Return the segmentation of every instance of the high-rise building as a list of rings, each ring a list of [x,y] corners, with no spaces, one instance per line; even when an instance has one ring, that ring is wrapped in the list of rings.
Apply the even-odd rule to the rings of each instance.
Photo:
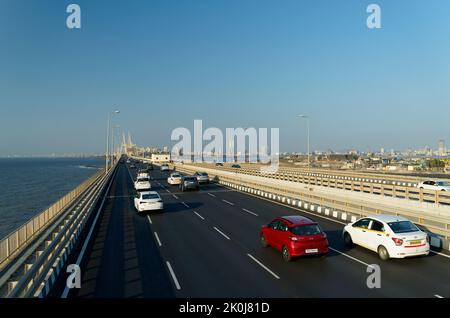
[[[440,141],[439,139],[438,146],[438,152],[439,156],[446,156],[446,151],[445,142],[442,138]]]

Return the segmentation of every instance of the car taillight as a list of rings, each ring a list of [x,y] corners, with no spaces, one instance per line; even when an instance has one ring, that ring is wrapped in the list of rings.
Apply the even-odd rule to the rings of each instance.
[[[326,233],[321,233],[323,234],[323,238],[327,238],[327,237]]]
[[[288,238],[292,241],[299,241],[299,239],[297,237],[293,236],[294,237],[290,237]]]
[[[403,244],[403,240],[401,239],[396,238],[392,237],[392,239],[394,242],[396,246],[401,246]]]

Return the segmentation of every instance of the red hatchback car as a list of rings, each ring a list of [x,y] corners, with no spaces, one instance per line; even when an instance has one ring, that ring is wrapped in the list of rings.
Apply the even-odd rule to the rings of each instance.
[[[260,233],[260,239],[263,247],[271,246],[282,252],[283,259],[288,262],[294,257],[306,255],[323,255],[328,253],[328,241],[325,233],[322,231],[317,222],[298,215],[291,216],[279,217],[268,224],[263,226]]]

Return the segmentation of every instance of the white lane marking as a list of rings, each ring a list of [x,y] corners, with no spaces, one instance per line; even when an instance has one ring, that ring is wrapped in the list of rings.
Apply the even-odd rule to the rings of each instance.
[[[258,199],[264,200],[268,202],[276,204],[282,206],[305,213],[324,219],[326,219],[333,222],[346,225],[349,223],[345,222],[342,222],[335,219],[326,217],[321,215],[309,212],[290,205],[281,203],[273,200],[248,193],[240,191],[231,191],[234,192],[239,192],[246,195],[251,196]]]
[[[342,222],[332,218],[327,217],[314,213],[309,212],[298,208],[296,207],[285,204],[262,197],[257,196],[250,193],[245,192],[241,191],[237,191],[232,189],[228,190],[231,192],[239,192],[246,195],[251,196],[255,198],[263,200],[279,205],[295,210],[305,213],[324,219],[337,223],[342,224],[347,226],[348,222]],[[450,258],[450,255],[445,254],[437,251],[430,250],[430,252],[437,254],[443,257]]]
[[[184,202],[181,203],[185,206],[185,207],[190,208],[190,206]]]
[[[433,295],[437,298],[444,298],[444,297],[437,294]]]
[[[170,192],[167,188],[165,191],[169,193],[170,193]]]
[[[176,200],[177,199],[179,198],[177,196],[173,194],[173,196]]]
[[[230,205],[234,205],[235,204],[226,200],[222,199],[222,201]]]
[[[213,227],[214,229],[227,239],[230,240],[230,238],[216,227]]]
[[[157,233],[158,232],[154,232],[154,234],[159,246],[160,246],[161,248],[162,244]]]
[[[281,278],[277,275],[267,267],[254,257],[250,254],[247,254],[247,255],[263,268],[273,276],[277,279],[279,279]]]
[[[173,270],[169,262],[167,260],[166,262],[167,266],[171,275],[175,285],[178,290],[182,289],[181,288],[181,287]]]
[[[434,251],[430,249],[430,252],[434,253],[447,258],[450,258],[450,255],[449,255],[435,251]]]
[[[244,208],[242,210],[246,212],[255,216],[257,216],[259,215],[251,211]]]
[[[329,249],[334,251],[346,257],[362,264],[368,267],[372,267],[371,265],[360,260],[347,254],[335,249],[331,247],[329,247]]]
[[[213,197],[217,197],[213,194],[208,192],[208,196],[209,195]]]
[[[153,224],[151,219],[149,215],[147,215],[147,218],[150,224]]]
[[[205,220],[205,218],[195,211],[193,211],[197,216],[203,220]]]

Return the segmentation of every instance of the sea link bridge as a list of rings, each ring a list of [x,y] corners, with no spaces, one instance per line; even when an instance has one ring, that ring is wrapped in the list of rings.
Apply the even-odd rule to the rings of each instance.
[[[137,213],[134,207],[134,182],[138,170],[148,166],[143,158],[122,156],[108,171],[100,171],[61,199],[0,241],[0,297],[148,297],[152,298],[193,297],[450,297],[450,198],[446,193],[416,188],[420,178],[288,168],[283,168],[273,175],[261,174],[258,165],[242,164],[241,168],[202,163],[171,164],[168,171],[162,171],[157,164],[149,172],[153,191],[157,191],[165,204],[163,212]],[[382,261],[376,253],[360,247],[347,247],[342,238],[343,226],[361,217],[375,214],[390,214],[405,216],[429,234],[432,250],[428,256]],[[259,233],[261,227],[276,217],[286,215],[302,215],[317,221],[327,235],[331,250],[326,257],[308,256],[284,263],[278,250],[261,247]],[[200,190],[181,192],[179,188],[168,184],[167,177],[174,170],[187,176],[201,170],[208,173],[211,182],[200,186]],[[371,264],[380,265],[381,288],[370,288],[367,283]],[[75,281],[78,276],[80,284],[68,285],[66,281]]]

